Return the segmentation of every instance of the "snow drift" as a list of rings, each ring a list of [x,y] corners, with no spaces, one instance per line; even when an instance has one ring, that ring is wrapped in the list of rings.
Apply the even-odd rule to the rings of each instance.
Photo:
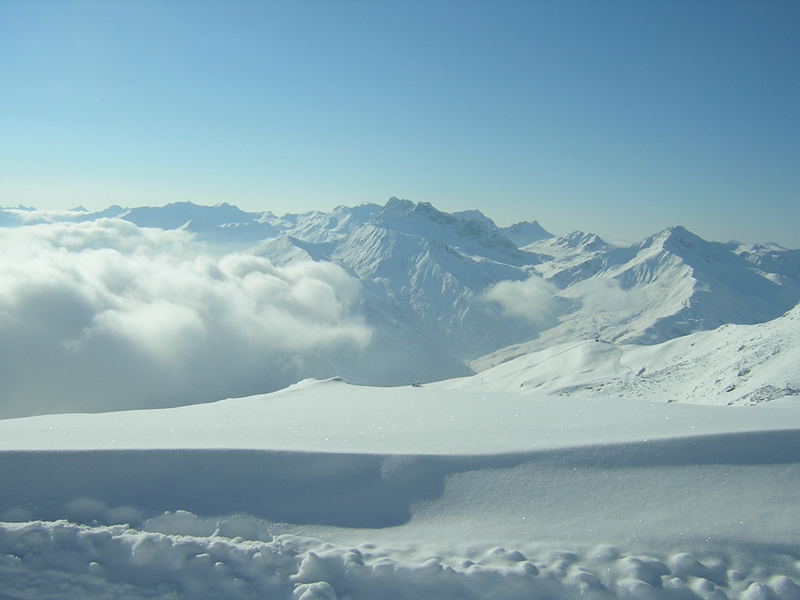
[[[178,408],[91,415],[52,415],[0,421],[0,519],[0,578],[7,593],[23,597],[61,590],[61,597],[103,597],[115,592],[126,597],[301,598],[584,597],[665,598],[793,598],[797,590],[797,496],[800,492],[800,423],[795,405],[778,402],[747,408],[660,404],[599,397],[585,399],[460,392],[420,388],[366,388],[335,381],[308,382],[274,394]]]

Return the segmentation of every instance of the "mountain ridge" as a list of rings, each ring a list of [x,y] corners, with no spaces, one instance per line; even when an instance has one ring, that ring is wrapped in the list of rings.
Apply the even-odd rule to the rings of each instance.
[[[311,261],[336,263],[361,282],[363,292],[360,307],[395,364],[390,369],[362,356],[363,373],[354,367],[341,374],[358,383],[400,383],[418,379],[427,381],[468,374],[566,341],[600,339],[618,343],[654,344],[728,323],[754,323],[772,320],[800,301],[800,251],[783,249],[773,244],[751,245],[709,242],[680,226],[668,227],[631,245],[611,244],[592,232],[574,232],[554,237],[533,220],[502,229],[477,209],[446,214],[429,204],[391,197],[385,205],[372,204],[277,216],[269,212],[247,212],[225,202],[211,207],[187,203],[128,209],[116,206],[94,213],[82,210],[41,213],[29,208],[0,209],[0,223],[8,226],[53,222],[83,222],[98,218],[120,218],[142,227],[183,228],[213,247],[263,256],[280,265]],[[516,226],[539,239],[523,245],[513,241],[507,233]]]

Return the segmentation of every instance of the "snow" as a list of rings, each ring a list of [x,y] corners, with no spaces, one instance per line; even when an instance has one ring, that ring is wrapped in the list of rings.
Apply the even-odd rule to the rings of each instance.
[[[771,244],[748,246],[707,242],[680,227],[669,227],[634,245],[611,245],[592,233],[576,232],[554,239],[534,221],[502,229],[476,210],[447,214],[428,204],[392,198],[383,206],[372,204],[299,214],[248,213],[228,204],[200,206],[187,202],[158,207],[112,208],[92,214],[82,210],[51,212],[21,208],[0,210],[0,223],[11,226],[35,223],[104,223],[109,216],[165,229],[176,228],[204,244],[193,252],[215,256],[233,251],[257,254],[282,267],[303,262],[336,263],[360,281],[362,291],[355,306],[371,330],[373,343],[363,353],[333,353],[328,365],[318,360],[302,375],[320,377],[336,374],[366,385],[392,385],[462,376],[537,350],[596,336],[608,341],[652,344],[731,323],[758,323],[777,317],[800,301],[800,253]],[[534,289],[545,290],[550,301],[530,306],[495,296],[496,289],[524,290],[514,282],[529,282]],[[546,236],[520,250],[509,238],[511,230]],[[213,398],[250,393],[258,390],[227,384]],[[20,237],[31,234],[32,227],[19,227]],[[53,339],[55,348],[71,340]],[[157,404],[146,399],[131,406]],[[289,382],[284,378],[267,392]],[[116,249],[115,240],[105,240],[107,245]],[[532,285],[544,278],[548,285]]]
[[[551,394],[590,397],[598,393],[631,399],[662,399],[667,402],[689,402],[703,404],[754,404],[800,393],[800,305],[775,320],[755,325],[725,325],[715,330],[700,332],[651,346],[612,343],[601,340],[585,340],[561,344],[507,361],[474,376],[439,384],[452,389],[487,390],[504,390],[522,393]]]
[[[517,551],[500,547],[472,549],[461,554],[439,554],[421,562],[412,549],[383,551],[368,543],[342,548],[286,533],[264,542],[218,536],[202,537],[141,532],[122,527],[90,527],[58,522],[4,526],[0,540],[5,556],[0,562],[0,577],[4,582],[5,598],[50,597],[55,589],[60,599],[87,598],[270,598],[316,600],[343,598],[525,598],[536,597],[559,598],[611,597],[636,598],[766,598],[795,599],[800,591],[793,579],[785,576],[765,576],[746,554],[715,558],[683,552],[660,557],[624,553],[615,547],[597,546],[579,552],[530,546]],[[789,556],[777,557],[790,564]]]
[[[356,387],[339,380],[306,381],[272,394],[169,409],[82,415],[50,415],[0,421],[0,479],[11,484],[0,489],[0,519],[16,522],[0,525],[0,580],[19,587],[18,595],[63,589],[74,597],[101,597],[112,592],[134,597],[204,594],[209,597],[329,597],[374,598],[523,596],[540,593],[569,597],[588,591],[629,597],[668,597],[690,586],[708,594],[720,589],[728,594],[791,593],[798,574],[791,550],[800,540],[794,524],[800,517],[800,415],[794,402],[778,401],[754,407],[722,407],[623,400],[599,396],[580,398],[443,390],[434,386],[391,388]]]
[[[307,380],[275,393],[174,408],[91,414],[64,414],[0,420],[0,451],[171,449],[242,449],[291,451],[447,455],[498,454],[670,438],[684,435],[711,435],[744,431],[783,429],[795,413],[784,406],[768,406],[756,413],[751,410],[660,403],[607,397],[575,397],[525,396],[514,393],[492,393],[438,389],[449,382],[416,387],[378,388],[351,385],[338,380]]]
[[[0,209],[5,252],[0,310],[5,411],[14,388],[14,414],[31,415],[60,405],[62,413],[0,420],[0,598],[385,599],[572,598],[800,600],[800,373],[800,265],[797,250],[707,242],[676,226],[630,246],[609,244],[593,234],[580,232],[516,247],[545,232],[535,221],[501,229],[477,210],[451,214],[394,197],[387,203],[296,215],[248,214],[229,205],[59,211]],[[353,385],[341,378],[305,379],[277,392],[275,383],[301,372],[322,377],[336,372],[359,384],[407,383],[393,388]],[[357,325],[358,345],[337,338],[346,323]],[[254,248],[219,258],[195,255],[202,246],[224,255],[247,244]],[[99,360],[79,362],[100,333]],[[266,393],[204,402],[255,387]],[[479,373],[434,383],[429,380],[467,374],[466,358]]]

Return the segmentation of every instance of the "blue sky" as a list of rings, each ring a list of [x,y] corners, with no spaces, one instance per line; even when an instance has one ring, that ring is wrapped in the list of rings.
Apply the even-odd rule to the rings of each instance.
[[[204,204],[226,201],[251,210],[300,211],[386,200],[391,195],[432,203],[443,210],[479,208],[501,224],[535,218],[557,234],[580,228],[631,241],[678,223],[709,239],[776,242],[800,248],[800,2],[447,1],[267,2],[93,2],[0,0],[0,205],[31,204],[41,208],[153,205],[189,200]]]

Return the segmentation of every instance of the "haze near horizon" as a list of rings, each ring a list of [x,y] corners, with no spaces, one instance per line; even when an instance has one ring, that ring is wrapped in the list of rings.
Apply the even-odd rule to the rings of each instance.
[[[452,211],[477,207],[502,225],[534,218],[555,233],[581,229],[632,242],[667,226],[680,224],[708,239],[777,243],[800,248],[798,228],[799,88],[796,70],[800,9],[796,3],[529,3],[433,2],[404,4],[249,2],[102,3],[89,1],[28,3],[11,1],[0,5],[0,74],[6,83],[0,106],[0,206],[25,204],[48,208],[164,205],[169,202],[232,203],[246,210],[296,212],[383,201],[392,194]]]

